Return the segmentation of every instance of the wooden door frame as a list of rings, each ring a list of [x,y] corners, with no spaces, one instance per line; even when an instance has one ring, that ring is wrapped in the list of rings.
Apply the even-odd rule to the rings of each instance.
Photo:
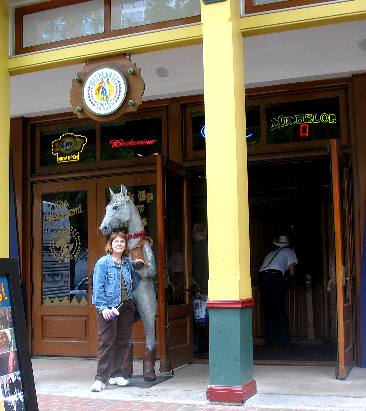
[[[186,321],[185,325],[187,339],[185,344],[175,346],[169,345],[170,335],[166,333],[167,347],[166,345],[167,365],[166,372],[174,368],[193,361],[193,310],[191,290],[192,275],[191,268],[190,206],[190,199],[188,175],[184,170],[184,166],[173,161],[168,161],[166,165],[166,178],[170,170],[173,175],[181,177],[182,201],[182,231],[183,263],[184,265],[182,274],[183,276],[184,298],[185,302],[181,304],[176,304],[169,305],[166,298],[166,327],[171,330],[175,326],[174,321]],[[167,188],[167,184],[165,184],[165,199],[168,195]],[[168,261],[165,262],[167,266],[165,270],[168,279]],[[167,205],[168,200],[164,201]],[[166,249],[166,243],[163,248]],[[168,289],[167,285],[164,286]]]
[[[167,309],[166,290],[165,286],[166,282],[166,275],[167,275],[165,267],[166,256],[165,243],[165,207],[164,184],[164,170],[162,156],[157,156],[157,204],[160,204],[160,207],[157,207],[157,251],[159,257],[157,261],[158,279],[158,311],[160,320],[159,323],[159,341],[160,363],[160,371],[166,372],[170,370],[167,352]]]
[[[343,218],[342,213],[341,184],[340,163],[339,158],[340,154],[337,139],[330,140],[332,175],[333,204],[334,222],[335,244],[336,279],[337,299],[337,340],[338,362],[336,375],[338,379],[345,379],[352,367],[354,360],[352,360],[352,364],[347,363],[347,354],[349,354],[349,345],[346,345],[347,341],[351,344],[351,349],[353,349],[352,339],[353,335],[347,336],[346,333],[344,309],[345,305],[344,296],[344,288],[345,266],[343,252],[344,248],[342,232]]]

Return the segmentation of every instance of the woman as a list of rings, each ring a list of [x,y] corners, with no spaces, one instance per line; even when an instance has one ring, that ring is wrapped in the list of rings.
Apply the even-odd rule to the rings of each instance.
[[[90,391],[97,392],[102,391],[107,383],[122,386],[128,385],[129,381],[122,377],[121,370],[124,357],[130,340],[134,316],[134,308],[132,300],[132,290],[137,287],[138,275],[132,268],[128,257],[127,236],[122,232],[116,232],[111,235],[106,244],[106,255],[99,259],[95,266],[93,276],[93,290],[92,303],[96,305],[97,313],[99,346],[97,361],[97,373]],[[119,314],[115,315],[112,309],[118,308]]]

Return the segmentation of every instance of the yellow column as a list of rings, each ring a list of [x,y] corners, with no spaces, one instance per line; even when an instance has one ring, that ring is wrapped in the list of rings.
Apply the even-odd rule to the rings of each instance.
[[[9,257],[9,146],[10,124],[10,87],[8,69],[8,8],[5,0],[0,0],[0,87],[1,93],[0,116],[0,190],[1,194],[0,203],[0,225],[1,229],[0,242],[0,258],[4,258]]]
[[[245,119],[244,66],[243,39],[240,32],[240,0],[227,0],[218,3],[201,6],[201,16],[203,27],[204,98],[205,102],[206,144],[206,162],[209,246],[209,300],[230,300],[251,298],[248,199],[246,133]]]
[[[240,0],[225,0],[201,6],[203,29],[204,99],[205,103],[207,199],[209,266],[209,364],[210,382],[206,394],[210,401],[217,402],[238,403],[243,402],[256,393],[256,383],[253,377],[252,310],[250,268],[249,220],[245,112],[243,39],[240,30]]]

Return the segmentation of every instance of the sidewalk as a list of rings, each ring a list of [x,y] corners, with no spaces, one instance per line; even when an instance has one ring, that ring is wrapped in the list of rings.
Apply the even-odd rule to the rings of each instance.
[[[150,388],[122,387],[109,387],[100,393],[92,393],[90,389],[96,368],[96,359],[64,358],[48,358],[33,358],[33,368],[40,411],[108,411],[126,410],[133,411],[228,411],[246,410],[251,411],[271,410],[344,411],[366,411],[366,369],[355,368],[346,381],[337,381],[334,376],[334,366],[254,366],[254,373],[258,394],[251,398],[242,406],[210,405],[206,399],[206,389],[208,385],[208,365],[202,364],[189,365],[175,370],[174,377]],[[141,374],[142,362],[135,361],[134,374]]]

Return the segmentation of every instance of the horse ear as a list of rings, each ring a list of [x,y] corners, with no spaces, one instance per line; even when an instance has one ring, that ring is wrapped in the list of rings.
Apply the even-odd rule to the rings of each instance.
[[[121,189],[120,193],[125,196],[127,197],[128,193],[127,188],[123,185],[121,185]]]
[[[110,198],[112,200],[114,198],[115,194],[111,188],[109,186]]]

